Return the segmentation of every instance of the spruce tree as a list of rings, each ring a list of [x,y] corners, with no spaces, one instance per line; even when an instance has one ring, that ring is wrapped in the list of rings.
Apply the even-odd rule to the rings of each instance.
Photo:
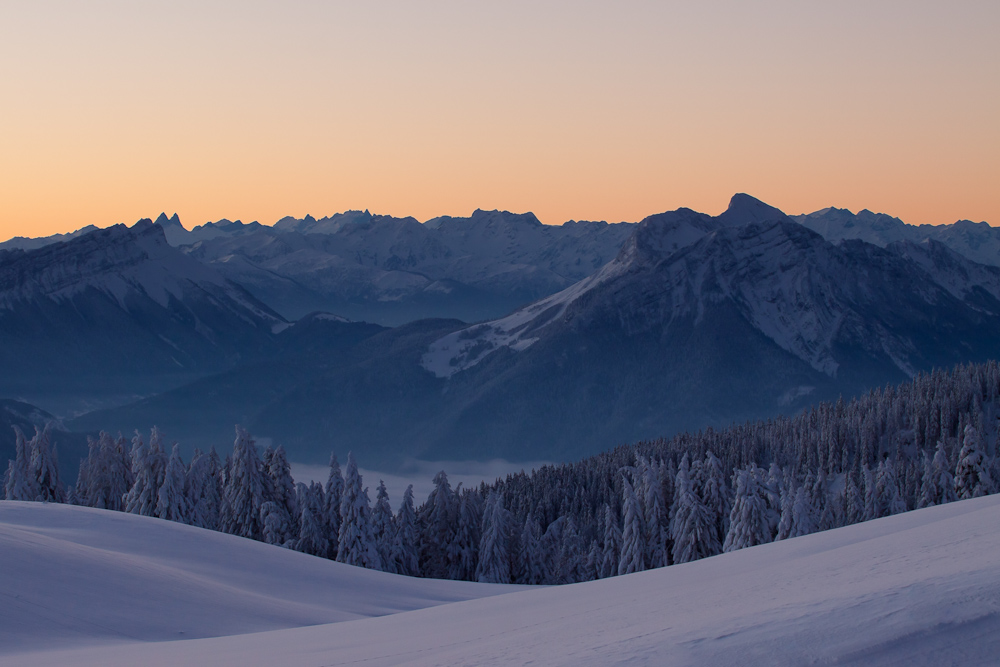
[[[329,465],[329,472],[325,490],[323,521],[329,538],[330,550],[328,558],[336,560],[341,522],[341,505],[344,488],[344,481],[336,455],[331,453]]]
[[[599,566],[598,577],[605,578],[617,576],[621,556],[622,536],[621,530],[618,524],[617,517],[609,505],[605,504],[603,512],[603,538],[602,558]]]
[[[619,576],[645,570],[645,545],[643,519],[642,511],[632,486],[628,479],[623,478],[623,518],[622,547],[618,570]]]
[[[25,501],[34,500],[39,495],[31,471],[30,450],[23,432],[15,424],[13,428],[15,435],[15,459],[10,461],[8,467],[8,474],[5,481],[5,499],[10,500],[18,500]]]
[[[352,453],[349,453],[346,473],[344,493],[341,504],[341,525],[338,548],[337,561],[374,570],[381,570],[381,564],[371,524],[370,505],[367,489],[362,488],[362,480]]]
[[[475,573],[477,581],[485,583],[511,583],[511,567],[509,547],[511,525],[510,513],[505,509],[503,495],[494,490],[488,495],[483,516],[478,564]]]
[[[954,492],[958,499],[965,499],[979,497],[986,495],[992,491],[992,483],[979,434],[976,428],[970,424],[965,427],[964,432],[963,446],[959,455],[954,478]]]
[[[687,467],[682,464],[675,479],[674,492],[673,515],[671,523],[671,536],[673,543],[672,559],[675,564],[689,562],[719,553],[722,545],[718,542],[716,521],[694,489],[694,486],[688,476]]]
[[[546,576],[546,570],[543,560],[543,556],[541,548],[541,530],[531,511],[529,511],[522,529],[519,547],[520,567],[521,578],[518,583],[533,585],[542,584]],[[617,559],[614,565],[617,569]]]
[[[422,575],[426,577],[443,579],[447,577],[449,570],[449,560],[448,547],[453,542],[458,519],[458,503],[452,491],[445,472],[441,471],[433,479],[434,487],[418,514],[422,531],[420,543],[420,563]]]
[[[763,472],[752,465],[751,467],[736,472],[736,486],[730,518],[730,527],[723,549],[725,553],[765,543],[770,541],[770,527],[768,513],[767,491],[760,482]]]
[[[187,469],[180,456],[178,443],[172,446],[172,453],[167,465],[164,481],[158,492],[157,507],[156,511],[159,518],[183,523],[187,521],[188,511],[184,490],[187,473]]]
[[[262,528],[259,510],[265,501],[263,496],[264,486],[262,466],[254,440],[246,430],[237,425],[233,453],[226,481],[225,496],[227,511],[224,521],[224,531],[232,534],[258,540],[262,538]]]
[[[387,491],[383,480],[380,480],[377,490],[375,505],[372,512],[373,531],[376,547],[380,557],[383,571],[396,573],[396,566],[393,558],[392,549],[395,540],[393,514],[389,503]]]
[[[394,521],[394,539],[391,559],[395,572],[402,575],[415,576],[419,575],[419,552],[417,522],[414,505],[412,484],[408,486],[403,495],[403,499]]]

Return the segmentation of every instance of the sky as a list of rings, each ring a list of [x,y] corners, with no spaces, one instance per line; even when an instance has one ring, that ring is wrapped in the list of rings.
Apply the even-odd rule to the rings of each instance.
[[[545,224],[584,219],[631,221],[682,206],[717,215],[735,192],[747,192],[792,214],[831,206],[891,213],[910,223],[948,223],[962,218],[1000,223],[1000,1],[984,1],[660,2],[318,2],[190,1],[60,2],[6,0],[0,7],[0,239],[67,232],[89,224],[104,226],[177,211],[186,227],[224,218],[271,223],[286,215],[328,215],[353,208],[423,220],[439,215],[467,215],[477,208],[534,212]]]

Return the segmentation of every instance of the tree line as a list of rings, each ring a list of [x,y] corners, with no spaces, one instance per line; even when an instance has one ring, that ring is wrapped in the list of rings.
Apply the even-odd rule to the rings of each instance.
[[[351,453],[343,474],[336,456],[331,456],[327,483],[295,484],[283,447],[258,449],[249,433],[237,426],[233,450],[223,461],[214,449],[184,462],[175,443],[168,454],[161,433],[153,427],[147,443],[137,431],[131,441],[104,433],[90,441],[88,457],[81,461],[77,482],[68,491],[62,486],[49,429],[38,429],[30,440],[16,428],[16,458],[9,463],[4,482],[6,499],[63,502],[157,517],[233,534],[363,567],[411,576],[526,584],[560,584],[608,577],[690,561],[721,553],[997,491],[1000,471],[997,448],[1000,383],[1000,366],[993,361],[918,375],[910,382],[875,390],[849,401],[824,402],[798,415],[751,422],[620,447],[578,462],[519,473],[471,488],[452,488],[444,471],[437,474],[429,497],[416,508],[411,485],[394,513],[381,481],[373,504]]]

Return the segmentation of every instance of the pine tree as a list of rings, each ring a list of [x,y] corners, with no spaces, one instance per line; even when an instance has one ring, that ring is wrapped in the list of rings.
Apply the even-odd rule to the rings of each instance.
[[[716,554],[721,551],[721,545],[718,541],[716,521],[694,489],[692,482],[688,477],[687,467],[682,463],[675,480],[674,490],[675,494],[673,506],[674,514],[671,523],[671,537],[673,541],[673,563],[685,563]],[[706,485],[714,483],[706,480]]]
[[[248,432],[237,425],[233,453],[226,481],[225,496],[227,511],[224,521],[224,529],[227,533],[258,540],[262,538],[262,528],[259,510],[265,501],[263,496],[264,486],[262,466],[254,441]]]
[[[279,506],[283,508],[289,518],[297,517],[299,513],[298,509],[296,487],[291,475],[290,468],[284,448],[279,445],[271,454],[267,463],[267,476],[270,481],[270,486],[273,490],[272,498]]]
[[[303,484],[298,485],[299,492],[297,505],[299,513],[297,531],[288,530],[287,533],[298,532],[297,538],[291,536],[285,544],[293,544],[296,550],[316,556],[326,557],[330,550],[329,541],[326,528],[321,520],[325,509],[324,491],[321,484],[314,482],[307,487]],[[283,506],[278,516],[287,511]]]
[[[883,517],[901,513],[906,511],[905,503],[902,499],[892,463],[886,459],[879,463],[875,487],[876,499],[876,517]]]
[[[517,583],[536,585],[544,582],[546,575],[546,571],[541,548],[541,532],[539,524],[534,518],[533,513],[529,511],[522,529],[519,547],[520,551],[519,555],[521,563],[521,578]],[[617,569],[617,559],[614,565]]]
[[[344,481],[336,455],[331,454],[329,465],[329,473],[325,491],[325,503],[323,519],[329,538],[330,550],[327,557],[336,560],[341,522],[341,505],[344,488]]]
[[[878,499],[878,495],[876,489],[876,482],[875,477],[869,467],[866,464],[862,469],[862,480],[864,484],[864,505],[863,520],[866,521],[878,518],[879,514]]]
[[[209,454],[205,454],[196,449],[189,466],[184,489],[185,500],[188,511],[188,524],[212,530],[218,530],[220,523],[220,501],[221,491],[219,486],[217,465],[218,457],[213,448]]]
[[[125,512],[147,516],[155,516],[158,493],[157,481],[150,449],[143,441],[137,429],[133,438],[130,459],[133,480],[133,484],[126,497]],[[81,466],[81,477],[84,470]]]
[[[747,469],[737,471],[735,494],[730,517],[730,528],[723,546],[723,551],[728,552],[765,543],[770,541],[770,529],[766,494],[768,491],[758,482],[763,472],[752,465]]]
[[[39,495],[31,471],[30,451],[23,432],[15,425],[13,429],[15,433],[15,459],[10,461],[8,467],[8,474],[5,481],[5,499],[10,500],[20,500],[25,501],[34,500]]]
[[[276,501],[267,501],[262,504],[260,511],[260,517],[262,528],[262,533],[261,537],[262,541],[268,544],[279,546],[284,546],[286,543],[286,537],[289,532],[289,527],[287,524],[287,513]]]
[[[649,568],[655,568],[667,565],[666,545],[667,537],[663,525],[666,520],[666,505],[663,498],[657,462],[639,456],[637,487],[641,489],[644,525],[646,532],[646,549],[645,560]]]
[[[180,456],[178,444],[173,444],[171,456],[167,465],[164,482],[159,490],[156,511],[159,518],[183,523],[187,521],[188,511],[184,490],[187,473],[187,469]]]
[[[979,434],[975,427],[970,424],[965,427],[964,434],[963,446],[959,455],[954,480],[954,492],[958,499],[965,499],[979,497],[986,495],[992,491],[992,483]]]
[[[602,557],[598,572],[598,578],[605,578],[617,576],[621,556],[622,534],[615,514],[609,505],[605,503],[603,514],[604,537],[603,542]]]
[[[452,541],[448,548],[448,579],[475,581],[479,555],[479,546],[481,539],[482,511],[479,502],[479,496],[475,491],[469,491],[461,492],[461,483],[455,492],[459,502],[458,517]]]
[[[795,502],[795,496],[793,491],[787,483],[783,489],[781,497],[781,515],[776,536],[774,541],[779,541],[791,537],[793,525],[793,513]]]
[[[62,503],[66,500],[65,488],[60,479],[59,474],[58,455],[51,446],[51,422],[41,429],[36,426],[36,432],[29,444],[30,452],[30,466],[32,488],[37,491],[36,501]]]
[[[815,511],[811,501],[810,495],[805,487],[803,486],[796,491],[792,510],[792,519],[790,531],[788,536],[792,538],[813,533],[816,529],[814,518]]]
[[[396,568],[392,553],[392,548],[395,540],[393,516],[384,481],[380,480],[376,496],[376,500],[372,515],[373,532],[375,540],[376,548],[379,554],[383,571],[396,573]]]
[[[362,480],[352,453],[349,452],[344,492],[341,505],[341,517],[342,521],[339,539],[337,561],[374,570],[381,570],[381,564],[372,529],[370,513],[370,502],[367,490],[362,488]]]
[[[645,558],[645,543],[642,511],[637,498],[630,482],[626,477],[623,481],[623,518],[622,547],[618,570],[619,575],[631,574],[646,569]]]
[[[505,509],[503,495],[492,490],[487,499],[482,524],[482,535],[479,547],[479,561],[475,572],[477,581],[485,583],[511,583],[511,568],[509,548],[510,526],[510,513]]]
[[[417,522],[414,506],[412,485],[409,485],[403,495],[403,500],[394,521],[394,539],[391,559],[395,572],[402,575],[415,576],[419,575],[419,552]]]
[[[422,528],[420,544],[420,564],[422,576],[441,579],[447,577],[449,570],[448,548],[454,538],[458,515],[458,507],[445,472],[441,471],[433,479],[434,487],[418,514],[419,521]]]
[[[709,449],[702,467],[705,480],[702,490],[701,498],[713,521],[715,528],[715,536],[714,543],[719,545],[719,551],[728,531],[731,508],[729,499],[730,493],[726,480],[725,470],[721,460]]]

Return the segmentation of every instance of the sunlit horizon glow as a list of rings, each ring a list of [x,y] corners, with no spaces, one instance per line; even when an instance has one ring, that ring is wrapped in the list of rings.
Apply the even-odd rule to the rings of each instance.
[[[941,224],[963,219],[1000,223],[1000,3],[909,1],[819,3],[739,2],[278,3],[224,2],[11,2],[0,7],[0,81],[6,96],[0,108],[0,238],[47,235],[177,212],[187,228],[223,218],[272,223],[286,215],[319,217],[351,209],[424,220],[440,215],[468,216],[475,208],[534,212],[545,224],[577,219],[628,221],[683,206],[717,215],[735,192],[746,192],[793,215],[831,206],[888,213],[912,224]]]

